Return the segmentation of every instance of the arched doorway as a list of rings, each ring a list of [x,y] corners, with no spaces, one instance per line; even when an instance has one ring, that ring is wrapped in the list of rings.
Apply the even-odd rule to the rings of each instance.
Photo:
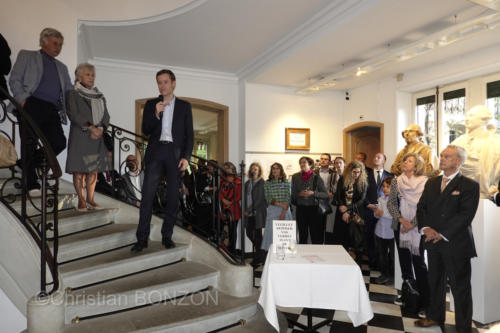
[[[214,102],[201,99],[186,97],[178,97],[189,102],[192,104],[194,135],[194,144],[193,153],[209,159],[214,159],[220,162],[228,161],[228,137],[229,133],[228,126],[229,122],[228,115],[228,107]],[[135,105],[135,133],[142,133],[142,115],[146,101],[152,98],[137,99]]]
[[[343,130],[343,155],[347,162],[352,161],[356,153],[363,152],[367,154],[367,158],[366,165],[373,168],[372,161],[376,153],[383,152],[384,142],[384,124],[377,122],[359,122],[361,123],[354,124],[348,127]]]

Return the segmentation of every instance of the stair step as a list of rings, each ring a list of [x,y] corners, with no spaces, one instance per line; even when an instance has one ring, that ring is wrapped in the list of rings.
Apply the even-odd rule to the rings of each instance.
[[[58,228],[59,236],[62,236],[90,229],[107,224],[114,221],[115,216],[118,211],[118,208],[104,208],[106,209],[95,210],[91,210],[80,212],[75,209],[67,210],[59,212],[58,217]],[[48,222],[53,222],[53,216],[51,213],[48,217]],[[39,221],[41,217],[37,217],[33,219],[35,223]],[[52,238],[52,230],[50,230],[48,236]]]
[[[12,176],[11,169],[8,167],[3,167],[1,168],[0,169],[0,182],[1,184],[3,180],[11,177]],[[18,173],[17,175],[19,175]]]
[[[182,262],[176,264],[102,283],[74,291],[67,295],[66,302],[66,322],[69,323],[75,317],[85,317],[127,309],[175,298],[217,285],[218,272],[210,267],[194,262]]]
[[[63,263],[67,261],[85,257],[95,254],[107,251],[132,244],[136,242],[136,236],[135,236],[137,225],[129,224],[111,224],[95,229],[66,236],[59,239],[58,263]]]
[[[18,195],[21,193],[21,189],[17,187],[21,184],[20,179],[11,179],[10,169],[0,169],[2,173],[0,177],[0,188],[4,186],[2,195],[3,194],[5,196],[13,194],[14,195]],[[9,182],[5,185],[3,185],[7,182]]]
[[[160,242],[149,242],[149,247],[138,253],[131,253],[130,247],[120,249],[84,259],[64,264],[59,266],[59,271],[63,280],[64,286],[73,288],[98,282],[165,265],[181,260],[187,256],[188,246],[183,244],[176,244],[176,248],[166,250]]]
[[[58,210],[63,210],[70,209],[74,208],[77,198],[76,194],[72,193],[59,193],[58,196]],[[41,200],[40,196],[37,197],[33,197],[31,202],[28,198],[27,203],[27,214],[30,215],[40,214],[41,212],[35,208],[42,209],[40,204]],[[17,197],[15,203],[14,201],[11,205],[16,211],[20,213],[21,209],[22,201],[20,197]]]
[[[157,332],[188,333],[207,332],[221,328],[237,322],[241,319],[247,320],[255,315],[257,311],[257,294],[250,297],[238,298],[227,295],[217,290],[211,290],[181,298],[171,302],[161,303],[146,307],[109,315],[98,318],[83,320],[76,324],[70,324],[65,326],[63,333],[90,333],[105,332],[110,333],[133,332]]]

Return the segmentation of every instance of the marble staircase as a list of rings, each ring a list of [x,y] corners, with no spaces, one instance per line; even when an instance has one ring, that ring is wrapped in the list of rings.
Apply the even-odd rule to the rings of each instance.
[[[64,325],[60,332],[209,332],[248,321],[258,313],[257,292],[239,298],[229,292],[225,282],[231,275],[231,269],[241,269],[233,264],[227,272],[219,268],[228,265],[227,260],[215,251],[201,254],[199,249],[208,246],[195,243],[204,241],[182,231],[174,232],[175,249],[165,249],[159,241],[150,240],[148,248],[136,254],[130,252],[130,247],[135,241],[136,227],[122,210],[138,210],[134,207],[126,206],[110,198],[101,199],[103,209],[80,212],[74,209],[76,199],[67,183],[66,190],[61,190],[58,220],[59,232],[59,250],[58,254],[59,272],[64,301]],[[45,332],[35,328],[28,331]]]

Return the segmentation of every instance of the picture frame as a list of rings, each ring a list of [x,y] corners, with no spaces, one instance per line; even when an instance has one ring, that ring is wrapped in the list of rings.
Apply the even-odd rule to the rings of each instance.
[[[285,150],[310,150],[310,128],[285,128]]]

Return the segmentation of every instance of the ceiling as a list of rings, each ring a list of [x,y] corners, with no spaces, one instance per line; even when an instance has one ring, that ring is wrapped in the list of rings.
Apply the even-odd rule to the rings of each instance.
[[[115,59],[228,73],[251,82],[301,88],[324,78],[393,53],[443,31],[452,29],[477,18],[498,13],[493,9],[484,7],[484,0],[246,0],[194,0],[188,5],[155,17],[127,22],[81,22],[80,35],[91,58]],[[335,89],[348,89],[372,82],[381,78],[412,70],[500,43],[500,29],[478,34],[445,47],[441,47],[406,61],[392,63],[372,73],[336,84]]]

